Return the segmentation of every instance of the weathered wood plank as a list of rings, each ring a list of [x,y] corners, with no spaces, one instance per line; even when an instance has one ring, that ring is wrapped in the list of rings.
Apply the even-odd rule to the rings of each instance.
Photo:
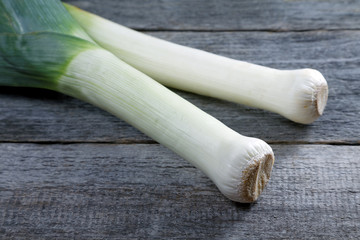
[[[270,30],[298,30],[321,29],[359,29],[360,21],[360,1],[346,0],[341,1],[333,0],[324,1],[314,0],[299,1],[283,0],[244,0],[240,1],[234,0],[225,0],[221,1],[213,0],[154,0],[150,1],[134,0],[106,0],[101,2],[94,0],[65,0],[68,2],[112,20],[127,26],[138,29],[159,30]]]
[[[330,90],[328,105],[323,116],[316,122],[308,127],[293,123],[275,114],[223,101],[182,92],[178,93],[243,135],[258,137],[270,142],[295,142],[360,143],[360,78],[360,50],[359,46],[360,32],[354,31],[346,31],[336,32],[320,31],[319,32],[293,33],[237,32],[220,33],[164,32],[151,34],[155,36],[185,45],[195,47],[226,56],[278,68],[287,69],[307,67],[316,68],[323,72],[329,82]],[[94,107],[80,101],[52,92],[41,90],[7,88],[1,87],[0,92],[0,141],[37,142],[59,141],[64,142],[126,142],[149,141],[151,140],[125,123]]]
[[[271,180],[265,191],[256,204],[236,204],[224,198],[218,191],[213,183],[201,172],[163,147],[156,144],[151,145],[81,144],[60,145],[34,144],[0,144],[0,239],[53,239],[57,237],[83,239],[126,239],[151,238],[242,239],[355,239],[360,238],[360,177],[359,146],[297,145],[274,145],[276,160]]]

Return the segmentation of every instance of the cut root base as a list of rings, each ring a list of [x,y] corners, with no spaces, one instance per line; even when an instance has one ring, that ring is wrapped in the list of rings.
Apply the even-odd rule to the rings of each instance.
[[[272,154],[267,154],[257,159],[256,159],[249,164],[243,171],[243,184],[240,189],[240,195],[242,196],[243,202],[253,202],[256,200],[263,190],[270,178],[272,167],[274,162],[274,158]]]

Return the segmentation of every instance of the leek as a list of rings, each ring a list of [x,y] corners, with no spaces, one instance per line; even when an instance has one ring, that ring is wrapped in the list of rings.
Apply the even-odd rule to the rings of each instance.
[[[66,10],[59,0],[0,0],[0,85],[11,86],[45,88],[72,96],[95,105],[126,121],[141,131],[178,154],[203,171],[216,185],[223,194],[232,200],[242,202],[251,202],[256,200],[269,179],[274,159],[272,150],[269,145],[259,139],[242,136],[147,76],[124,62],[111,53],[98,46],[84,31]]]
[[[85,30],[97,43],[123,60],[166,86],[172,87],[199,94],[213,97],[267,110],[277,113],[295,122],[306,124],[311,123],[323,114],[328,95],[328,85],[322,74],[315,69],[279,70],[235,60],[161,40],[130,29],[65,3],[66,8]]]

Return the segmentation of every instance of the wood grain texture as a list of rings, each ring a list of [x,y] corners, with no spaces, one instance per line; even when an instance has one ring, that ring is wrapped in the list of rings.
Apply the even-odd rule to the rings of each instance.
[[[276,114],[223,101],[177,91],[182,96],[235,130],[245,135],[261,138],[272,143],[286,142],[299,143],[337,143],[360,144],[360,67],[360,50],[359,46],[360,32],[348,31],[331,32],[325,31],[316,32],[296,33],[236,32],[219,33],[167,32],[151,33],[151,35],[185,45],[198,48],[228,57],[282,69],[289,69],[309,67],[318,69],[324,74],[328,81],[330,90],[328,103],[323,116],[310,126],[306,126],[293,123]],[[151,140],[122,121],[86,103],[50,91],[29,89],[0,88],[0,141],[7,142],[151,142]]]
[[[160,38],[237,59],[283,69],[310,67],[320,70],[328,80],[330,89],[328,105],[323,116],[311,126],[295,124],[276,114],[198,95],[177,91],[182,96],[242,134],[260,138],[272,143],[276,159],[271,179],[265,191],[255,204],[237,204],[226,199],[205,175],[177,156],[122,121],[91,105],[63,95],[45,90],[0,87],[0,239],[244,239],[360,239],[360,121],[360,47],[360,0],[302,0],[241,0],[147,0],[66,0],[68,2],[132,28],[139,29]]]
[[[225,0],[221,1],[215,0],[154,0],[150,1],[136,0],[103,0],[100,5],[98,0],[67,0],[63,2],[71,3],[82,8],[132,28],[147,30],[251,30],[273,30],[277,31],[300,30],[323,29],[359,29],[360,21],[360,2],[355,0],[329,0],[325,1],[317,0],[307,0],[303,1],[291,0],[263,0],[259,1],[249,0]]]
[[[360,237],[360,177],[359,146],[289,145],[273,145],[277,158],[269,185],[256,204],[236,204],[224,198],[209,179],[201,172],[163,147],[156,144],[147,145],[85,144],[54,145],[40,144],[0,144],[0,235],[5,239],[153,239],[192,239],[355,239]]]

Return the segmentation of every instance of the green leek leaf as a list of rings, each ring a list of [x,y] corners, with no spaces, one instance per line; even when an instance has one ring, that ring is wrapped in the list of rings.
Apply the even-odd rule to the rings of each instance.
[[[57,79],[64,74],[67,66],[73,58],[83,51],[97,47],[96,45],[80,38],[62,34],[47,32],[42,32],[38,33],[22,34],[4,33],[0,34],[0,85],[10,86],[33,87],[54,89]]]
[[[15,33],[22,34],[27,33],[48,31],[72,35],[91,41],[91,39],[72,17],[61,3],[60,1],[56,0],[0,0],[0,33]]]

